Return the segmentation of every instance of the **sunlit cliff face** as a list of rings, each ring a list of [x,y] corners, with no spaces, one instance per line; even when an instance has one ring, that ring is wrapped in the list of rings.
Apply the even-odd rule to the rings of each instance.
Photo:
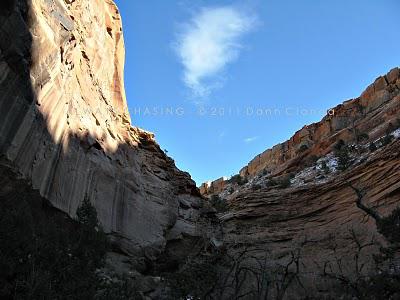
[[[141,251],[147,247],[161,252],[167,241],[167,234],[181,218],[177,201],[181,197],[198,204],[201,198],[189,175],[178,170],[172,159],[168,158],[155,142],[152,134],[132,126],[128,112],[123,83],[124,47],[120,16],[114,2],[107,0],[84,1],[60,0],[15,0],[14,7],[4,16],[0,14],[0,95],[0,170],[11,168],[28,181],[30,186],[37,191],[55,207],[74,217],[78,206],[86,197],[96,208],[101,224],[106,232],[115,234],[115,239],[121,240],[120,246],[128,252]],[[187,219],[192,217],[191,213],[181,217]],[[187,230],[181,227],[174,231]]]
[[[138,140],[136,129],[130,127],[130,118],[125,97],[123,71],[125,54],[121,18],[117,8],[112,1],[97,0],[91,1],[51,1],[33,0],[31,6],[31,31],[33,39],[31,78],[37,101],[38,108],[47,123],[49,131],[56,143],[63,143],[65,152],[68,148],[69,138],[73,135],[81,138],[90,137],[106,152],[114,152],[121,143],[135,144]]]

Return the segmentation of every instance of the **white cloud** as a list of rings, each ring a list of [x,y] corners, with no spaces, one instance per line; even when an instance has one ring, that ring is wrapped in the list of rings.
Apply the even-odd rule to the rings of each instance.
[[[183,30],[178,36],[175,50],[184,67],[184,74],[183,78],[185,85],[192,90],[194,95],[200,97],[207,96],[212,89],[219,87],[224,83],[218,77],[225,68],[227,64],[235,61],[238,57],[242,46],[240,42],[242,36],[254,28],[256,21],[255,17],[245,13],[232,6],[225,6],[214,8],[202,8],[199,13],[193,17],[191,21],[183,26]]]
[[[259,138],[258,136],[253,136],[255,137],[249,137],[244,139],[245,144],[246,143],[250,143],[253,142]]]

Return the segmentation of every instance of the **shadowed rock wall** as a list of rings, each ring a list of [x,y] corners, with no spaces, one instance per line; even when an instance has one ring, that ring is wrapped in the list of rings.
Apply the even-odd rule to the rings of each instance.
[[[155,258],[164,248],[169,240],[178,241],[186,236],[197,237],[201,234],[196,224],[202,200],[190,176],[176,168],[174,162],[161,151],[152,134],[132,126],[126,102],[123,81],[124,51],[121,17],[115,4],[109,0],[78,1],[44,0],[20,1],[2,1],[0,20],[0,151],[2,168],[11,168],[32,184],[52,205],[74,217],[77,208],[86,195],[95,206],[104,229],[118,242],[124,252],[145,254],[150,258]]]

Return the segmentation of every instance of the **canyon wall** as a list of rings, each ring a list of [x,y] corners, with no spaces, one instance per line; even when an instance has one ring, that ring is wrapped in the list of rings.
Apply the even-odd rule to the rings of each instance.
[[[231,254],[239,249],[247,247],[260,259],[267,255],[270,271],[278,263],[285,265],[296,250],[298,255],[298,279],[287,292],[286,299],[297,299],[310,294],[328,298],[333,296],[334,279],[325,279],[327,265],[335,272],[335,257],[340,257],[349,276],[357,275],[354,264],[354,252],[359,246],[351,234],[355,234],[359,243],[369,245],[361,257],[368,270],[373,256],[386,241],[377,231],[375,221],[356,205],[357,196],[350,184],[363,191],[365,204],[386,217],[400,203],[400,146],[398,138],[372,153],[360,148],[364,156],[345,172],[333,172],[321,181],[316,180],[283,188],[272,185],[263,177],[256,180],[264,185],[256,186],[251,180],[263,173],[270,177],[277,177],[287,173],[301,173],[313,157],[326,156],[340,139],[351,144],[368,133],[366,143],[382,137],[398,119],[400,104],[400,73],[398,68],[379,78],[359,98],[350,100],[334,108],[334,115],[327,116],[320,122],[304,127],[289,140],[257,156],[240,172],[240,176],[249,178],[249,182],[238,188],[227,198],[228,209],[218,215],[210,226],[201,217],[204,212],[215,217],[215,209],[202,210],[203,200],[190,175],[177,169],[173,160],[166,155],[155,142],[153,134],[132,126],[124,93],[123,78],[124,52],[121,18],[117,8],[111,0],[84,1],[80,0],[5,0],[0,3],[0,183],[0,195],[19,193],[19,187],[3,176],[11,173],[30,185],[54,207],[74,217],[78,206],[86,196],[96,207],[102,226],[121,251],[128,254],[140,254],[153,261],[165,253],[176,258],[194,250],[197,241],[205,237]],[[233,185],[222,178],[201,188],[207,196],[224,191]]]
[[[399,93],[400,85],[400,68],[394,68],[387,74],[376,79],[358,98],[349,100],[329,110],[328,114],[319,122],[305,126],[294,134],[290,139],[267,150],[253,158],[239,173],[241,177],[253,177],[263,172],[276,175],[285,172],[297,171],[307,159],[314,156],[319,157],[331,152],[335,143],[341,139],[348,144],[354,142],[363,134],[367,134],[372,141],[384,134],[390,123],[395,125],[400,117],[400,97]],[[221,192],[226,185],[219,179],[210,183],[202,183],[201,190],[204,195]]]
[[[400,205],[400,140],[397,139],[389,145],[376,151],[364,162],[345,172],[333,174],[330,179],[321,184],[315,182],[299,187],[290,187],[285,189],[273,188],[262,188],[258,190],[242,189],[228,202],[230,207],[229,212],[220,215],[224,230],[224,243],[230,247],[238,247],[252,249],[252,254],[262,260],[267,254],[269,270],[279,265],[284,269],[295,255],[296,260],[291,264],[289,270],[297,277],[287,289],[285,299],[305,299],[311,295],[317,299],[332,299],[336,298],[349,299],[354,292],[354,283],[359,290],[366,290],[368,287],[358,286],[357,276],[373,276],[377,273],[374,264],[381,247],[388,247],[388,242],[377,230],[376,220],[356,205],[358,198],[357,194],[350,185],[362,192],[364,205],[371,208],[382,216],[387,216]],[[390,266],[392,274],[399,274],[399,254],[397,249],[396,260],[392,260]],[[376,299],[372,296],[360,299]]]
[[[232,252],[251,251],[252,257],[257,257],[257,262],[266,261],[269,278],[273,278],[282,285],[285,275],[293,279],[286,287],[285,299],[307,299],[310,295],[319,299],[349,299],[361,291],[366,291],[378,281],[374,276],[388,272],[394,276],[400,275],[399,251],[378,229],[378,221],[369,212],[373,211],[381,217],[387,217],[400,206],[400,73],[398,68],[394,68],[386,75],[378,78],[360,97],[347,101],[333,109],[334,114],[326,116],[319,122],[302,128],[291,139],[260,154],[241,170],[240,175],[230,180],[219,179],[202,185],[200,191],[212,201],[219,198],[228,208],[219,214],[223,229],[224,245]],[[386,247],[392,247],[392,256],[386,266],[379,265],[377,258]],[[347,152],[342,158],[347,166],[340,169],[338,143],[341,139]],[[362,296],[358,295],[358,299],[379,299],[370,295]],[[279,285],[270,295],[278,299]],[[367,278],[365,286],[360,278]],[[277,276],[280,269],[283,275]]]
[[[112,0],[83,1],[79,0],[15,0],[2,1],[0,15],[0,168],[14,170],[55,207],[74,217],[77,208],[86,196],[95,205],[102,225],[123,252],[139,253],[153,259],[164,250],[169,241],[178,241],[188,237],[198,237],[201,233],[196,224],[202,200],[190,175],[177,169],[172,159],[166,156],[154,140],[153,134],[132,126],[125,97],[124,84],[124,45],[121,18],[117,7]]]

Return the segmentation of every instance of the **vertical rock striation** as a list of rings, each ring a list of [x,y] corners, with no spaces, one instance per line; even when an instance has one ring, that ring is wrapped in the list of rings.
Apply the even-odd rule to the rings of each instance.
[[[174,161],[165,155],[155,141],[153,134],[132,126],[125,97],[123,73],[124,61],[124,46],[121,19],[117,6],[110,0],[83,1],[79,0],[16,0],[12,1],[2,1],[0,15],[0,167],[18,172],[20,176],[30,181],[33,187],[55,207],[73,216],[84,197],[88,197],[95,206],[104,229],[116,240],[123,251],[130,253],[140,253],[154,259],[165,247],[168,240],[178,240],[199,235],[199,230],[195,224],[201,204],[201,198],[195,185],[188,174],[180,171],[175,167]]]

